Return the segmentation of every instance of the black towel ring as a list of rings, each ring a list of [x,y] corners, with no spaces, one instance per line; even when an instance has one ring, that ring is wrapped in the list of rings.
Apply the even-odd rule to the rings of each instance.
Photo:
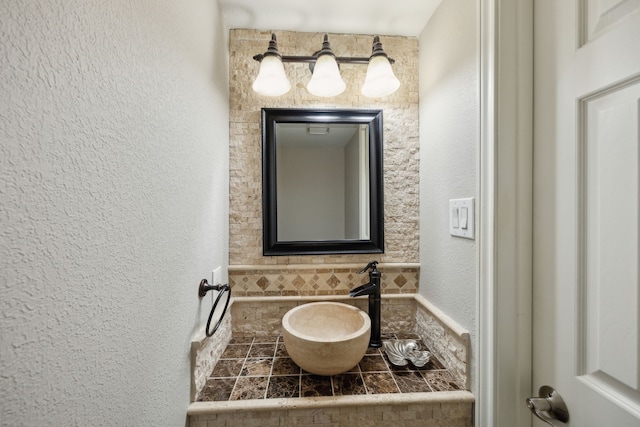
[[[218,329],[223,319],[228,307],[231,297],[231,290],[229,284],[209,286],[206,279],[202,279],[199,286],[199,295],[201,298],[210,290],[215,290],[219,291],[208,318],[206,329],[206,336],[211,337]],[[226,294],[226,299],[224,302],[224,307],[212,330],[210,330],[210,325],[215,311],[221,301]]]

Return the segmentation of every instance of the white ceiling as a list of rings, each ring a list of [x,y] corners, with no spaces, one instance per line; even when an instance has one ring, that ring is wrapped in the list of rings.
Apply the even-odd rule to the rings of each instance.
[[[269,31],[290,31],[388,35],[411,36],[418,36],[442,0],[219,0],[224,17],[230,28],[253,29]]]

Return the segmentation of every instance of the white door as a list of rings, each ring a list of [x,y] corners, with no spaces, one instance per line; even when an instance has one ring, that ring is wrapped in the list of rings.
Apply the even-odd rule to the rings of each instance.
[[[640,291],[639,287],[640,225],[640,0],[535,0],[534,85],[534,255],[533,300],[534,324],[533,385],[536,392],[543,385],[552,386],[564,398],[570,414],[569,425],[574,427],[607,426],[640,426]],[[535,426],[547,425],[536,420]]]

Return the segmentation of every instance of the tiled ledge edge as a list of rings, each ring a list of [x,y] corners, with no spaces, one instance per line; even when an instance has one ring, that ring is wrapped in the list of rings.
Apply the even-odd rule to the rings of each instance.
[[[470,338],[470,334],[466,329],[459,325],[452,319],[431,303],[425,298],[421,295],[417,294],[414,297],[417,303],[430,312],[445,326],[454,334],[463,339],[468,341]]]
[[[361,263],[340,263],[330,264],[322,263],[320,264],[263,264],[241,265],[229,265],[227,269],[231,272],[233,271],[256,270],[291,270],[308,269],[313,270],[321,268],[324,269],[334,269],[338,268],[353,269],[361,269],[365,266]],[[378,263],[378,268],[382,269],[383,268],[405,268],[420,269],[420,263]]]
[[[195,415],[230,412],[241,410],[246,411],[278,410],[287,409],[300,409],[311,408],[315,409],[360,406],[370,406],[399,404],[454,403],[472,403],[476,400],[470,391],[448,391],[450,392],[412,393],[402,394],[404,393],[327,397],[315,397],[290,399],[286,398],[217,402],[194,402],[190,404],[187,411],[188,416]]]
[[[347,295],[320,295],[316,296],[282,296],[264,297],[260,296],[250,297],[232,297],[231,304],[235,302],[239,304],[246,303],[267,303],[288,302],[297,301],[301,303],[296,305],[299,305],[316,301],[353,301],[357,299],[352,298]],[[416,294],[387,294],[382,296],[384,300],[388,299],[392,300],[405,299],[413,299]],[[366,297],[358,297],[362,298],[366,299]]]

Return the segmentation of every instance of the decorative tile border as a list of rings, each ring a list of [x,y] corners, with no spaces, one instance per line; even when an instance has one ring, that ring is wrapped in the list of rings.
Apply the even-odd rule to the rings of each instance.
[[[357,274],[364,266],[360,264],[333,264],[331,265],[297,265],[285,266],[273,265],[229,266],[229,282],[234,296],[250,297],[257,296],[310,296],[347,295],[351,289],[368,281],[368,274]],[[417,293],[419,284],[419,264],[388,264],[379,264],[378,268],[382,273],[382,294],[412,294]]]

